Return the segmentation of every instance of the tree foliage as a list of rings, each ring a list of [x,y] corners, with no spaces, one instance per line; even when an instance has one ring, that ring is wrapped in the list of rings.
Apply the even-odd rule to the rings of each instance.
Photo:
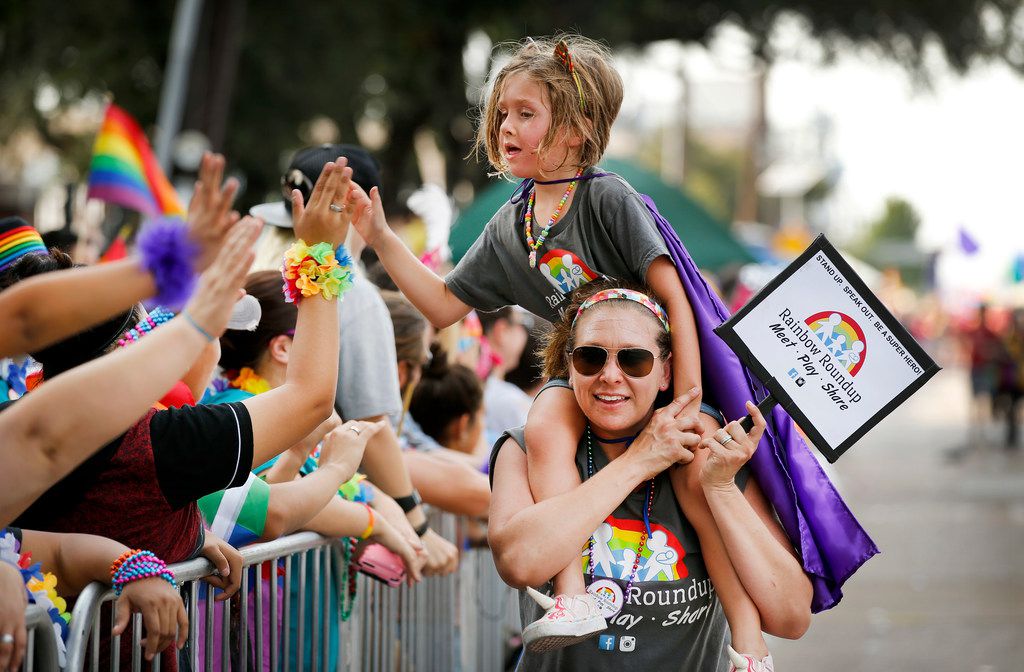
[[[344,141],[354,141],[356,124],[369,112],[386,119],[390,141],[379,151],[388,195],[417,180],[412,141],[418,130],[430,129],[447,160],[449,184],[463,178],[481,182],[484,166],[462,160],[469,151],[474,100],[468,100],[462,55],[469,33],[480,28],[495,42],[573,29],[617,47],[667,39],[705,43],[722,22],[730,21],[750,32],[759,56],[772,60],[771,31],[781,17],[797,14],[829,53],[848,43],[871,45],[915,72],[922,69],[927,45],[938,44],[951,65],[962,72],[976,59],[1000,59],[1024,72],[1024,53],[1010,28],[1021,9],[1018,0],[946,0],[940,3],[915,0],[863,0],[851,2],[724,0],[679,3],[666,0],[611,0],[601,3],[567,0],[557,3],[522,0],[514,5],[451,0],[427,3],[404,0],[380,0],[376,3],[310,2],[294,5],[226,0],[206,0],[186,119],[201,130],[211,123],[202,112],[210,100],[230,87],[222,148],[248,179],[247,201],[254,203],[276,188],[282,155],[303,144],[302,123],[321,115],[336,121]],[[110,92],[145,125],[155,122],[173,12],[172,2],[140,3],[129,0],[10,0],[0,4],[0,137],[7,138],[18,125],[33,124],[49,142],[80,163],[88,155],[79,148],[90,140],[62,135],[35,103],[41,86],[49,84],[59,93],[59,110],[90,92]],[[230,77],[211,77],[210,72],[235,57],[238,62]],[[382,78],[387,88],[365,86],[372,74]],[[221,19],[230,9],[242,18],[229,25]]]

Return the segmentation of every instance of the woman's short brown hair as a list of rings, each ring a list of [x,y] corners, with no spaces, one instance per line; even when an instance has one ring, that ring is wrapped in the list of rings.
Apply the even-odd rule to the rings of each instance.
[[[560,133],[565,131],[583,138],[578,167],[584,168],[596,165],[603,155],[608,144],[612,125],[620,110],[623,98],[623,81],[612,65],[610,50],[596,41],[574,34],[558,34],[551,37],[532,38],[510,45],[498,45],[497,50],[509,49],[513,51],[511,58],[495,76],[489,92],[485,93],[474,150],[479,154],[486,154],[488,161],[501,174],[507,173],[509,167],[502,156],[500,137],[501,115],[498,110],[498,102],[505,82],[510,75],[523,72],[545,89],[551,111],[551,124],[537,151],[542,156],[551,149]],[[580,81],[584,102],[581,108],[577,86],[567,68],[553,52],[558,42],[565,42]]]
[[[664,305],[651,289],[641,284],[604,278],[587,283],[575,291],[568,306],[549,332],[545,335],[542,352],[544,375],[550,378],[569,379],[569,354],[575,345],[574,319],[581,305],[589,298],[601,291],[614,288],[630,289],[645,294],[657,303]],[[633,307],[659,325],[657,340],[658,355],[663,361],[671,352],[671,336],[661,325],[659,320],[649,309],[638,303],[623,299],[611,299],[607,302],[620,306]]]

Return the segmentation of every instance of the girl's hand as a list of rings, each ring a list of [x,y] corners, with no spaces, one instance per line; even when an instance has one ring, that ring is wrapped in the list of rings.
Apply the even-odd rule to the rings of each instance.
[[[330,432],[323,438],[318,468],[333,467],[338,469],[342,482],[346,481],[352,477],[361,462],[364,451],[368,441],[384,427],[384,421],[371,422],[355,421],[348,421]]]
[[[684,414],[684,409],[700,392],[699,387],[695,387],[678,397],[664,408],[656,410],[648,424],[627,450],[624,456],[629,456],[639,467],[641,474],[641,481],[649,479],[676,463],[689,463],[693,458],[693,450],[700,444],[700,436],[696,433],[701,425],[696,416]]]
[[[366,202],[361,201],[362,207],[358,210],[358,214],[352,221],[353,225],[369,247],[373,247],[380,238],[380,236],[388,230],[388,226],[384,212],[378,187],[372,187]],[[363,193],[360,188],[359,193]]]
[[[4,561],[0,561],[0,670],[18,670],[25,655],[27,637],[25,622],[25,613],[28,602],[25,584],[18,569]]]
[[[207,530],[205,534],[204,543],[199,553],[213,564],[219,575],[206,577],[204,581],[213,587],[218,588],[222,591],[216,596],[215,601],[223,601],[232,597],[241,587],[243,559],[239,551],[222,539]]]
[[[202,272],[212,264],[228,231],[239,219],[238,213],[230,210],[233,201],[239,187],[238,181],[232,177],[222,184],[225,161],[223,155],[206,152],[203,157],[197,182],[188,209],[188,226],[190,238],[201,247],[200,257],[196,261],[196,270]]]
[[[408,541],[396,532],[394,527],[384,518],[378,517],[375,522],[373,532],[370,536],[372,540],[381,544],[401,557],[406,568],[408,585],[412,586],[422,579],[421,569],[423,564],[421,557],[422,545],[417,541],[415,547]]]
[[[195,322],[213,338],[219,337],[225,330],[233,307],[239,298],[244,281],[254,257],[252,247],[260,231],[262,224],[257,218],[245,217],[232,228],[212,265],[200,278],[197,289],[185,309]]]
[[[339,157],[336,162],[328,162],[324,167],[310,195],[308,203],[304,203],[300,190],[292,190],[292,208],[295,236],[310,245],[322,242],[329,242],[335,248],[344,242],[351,221],[358,214],[356,210],[366,206],[358,197],[357,192],[351,190],[352,169],[347,166],[347,158]]]
[[[125,585],[117,602],[117,619],[111,634],[116,636],[121,634],[127,629],[132,613],[141,613],[145,628],[144,651],[146,660],[152,660],[155,654],[163,651],[176,640],[179,650],[186,643],[188,632],[188,620],[184,605],[176,590],[164,578],[152,577],[131,582]]]
[[[368,481],[365,481],[373,492],[373,496],[369,503],[377,515],[386,519],[397,532],[401,536],[414,547],[420,547],[421,551],[418,554],[421,566],[427,562],[427,554],[407,517],[405,513],[395,500]]]
[[[700,474],[700,482],[705,489],[728,488],[733,487],[736,473],[750,458],[756,449],[766,426],[764,418],[754,403],[747,400],[746,407],[754,422],[753,426],[749,434],[744,432],[738,421],[734,421],[701,442],[701,448],[711,450],[702,467]]]

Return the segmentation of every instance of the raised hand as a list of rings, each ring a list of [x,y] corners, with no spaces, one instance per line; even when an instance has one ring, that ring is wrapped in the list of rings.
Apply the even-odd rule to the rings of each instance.
[[[197,289],[184,309],[194,322],[210,336],[216,338],[224,332],[233,307],[239,298],[241,289],[254,257],[252,247],[262,227],[262,222],[252,217],[246,217],[231,229],[214,262],[200,278]]]
[[[295,235],[310,245],[321,242],[327,242],[336,247],[344,242],[357,205],[350,190],[352,171],[347,165],[347,159],[339,157],[336,162],[328,162],[324,167],[310,195],[308,203],[304,203],[300,191],[292,190],[292,211]]]
[[[222,184],[225,161],[223,155],[206,152],[203,157],[194,192],[188,208],[188,226],[190,238],[200,247],[200,255],[196,262],[196,270],[202,272],[212,264],[227,233],[239,219],[239,214],[230,209],[239,186],[238,180],[230,178]]]
[[[384,212],[380,195],[377,187],[373,187],[361,209],[357,210],[356,215],[352,220],[352,224],[368,245],[372,248],[380,238],[380,236],[388,230],[388,226]],[[359,193],[366,194],[360,188]]]

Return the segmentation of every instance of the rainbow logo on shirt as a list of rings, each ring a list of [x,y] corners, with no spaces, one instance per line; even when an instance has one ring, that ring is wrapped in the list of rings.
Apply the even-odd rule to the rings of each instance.
[[[554,249],[547,252],[540,260],[538,267],[542,275],[563,295],[566,295],[600,276],[592,270],[572,252],[562,249]]]
[[[830,353],[844,366],[851,376],[857,375],[866,360],[866,340],[862,329],[852,317],[837,311],[821,311],[810,316],[804,321],[829,353]]]
[[[636,554],[644,527],[642,520],[622,519],[609,516],[595,532],[593,553],[595,576],[628,580],[637,559]],[[635,581],[674,581],[688,576],[688,570],[684,562],[685,551],[676,536],[662,525],[651,523],[652,532],[645,545],[638,564]],[[589,545],[585,544],[582,551],[583,571],[589,572]]]

